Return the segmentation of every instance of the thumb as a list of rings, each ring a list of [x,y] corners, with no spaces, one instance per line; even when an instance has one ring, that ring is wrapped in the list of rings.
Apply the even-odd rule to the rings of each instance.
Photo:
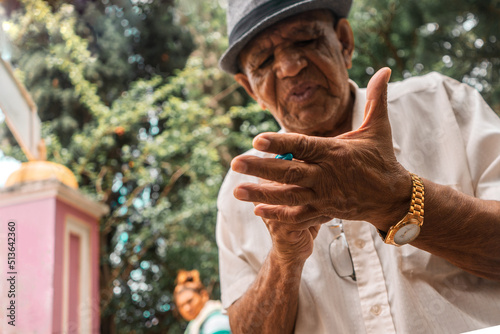
[[[389,125],[389,131],[390,127],[388,120],[387,109],[387,87],[391,74],[391,70],[386,67],[381,69],[374,74],[368,83],[366,96],[367,100],[364,115],[364,120],[359,130],[367,129],[381,123],[380,125],[384,126]]]

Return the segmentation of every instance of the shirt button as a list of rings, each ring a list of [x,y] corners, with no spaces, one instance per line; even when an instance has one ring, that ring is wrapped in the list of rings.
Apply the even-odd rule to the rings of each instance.
[[[370,312],[374,315],[377,316],[381,314],[382,309],[380,305],[375,305],[370,308]]]
[[[366,242],[365,241],[361,239],[357,239],[355,242],[355,244],[358,248],[362,249],[366,244]]]

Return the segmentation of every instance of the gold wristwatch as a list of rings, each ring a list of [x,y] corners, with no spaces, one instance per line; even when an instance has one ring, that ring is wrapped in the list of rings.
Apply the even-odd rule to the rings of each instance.
[[[400,246],[411,242],[417,238],[420,232],[424,217],[424,186],[422,180],[416,174],[410,173],[412,180],[412,198],[409,212],[405,216],[404,218],[394,225],[386,232],[379,230],[378,231],[384,242],[391,245]]]

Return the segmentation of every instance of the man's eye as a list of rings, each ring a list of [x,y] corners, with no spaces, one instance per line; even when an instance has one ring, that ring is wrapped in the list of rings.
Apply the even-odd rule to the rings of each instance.
[[[295,43],[298,46],[306,46],[311,44],[315,42],[317,40],[315,39],[309,39],[305,40],[299,41]]]
[[[259,69],[265,68],[266,67],[272,63],[274,59],[274,55],[271,55],[269,56],[259,65]]]

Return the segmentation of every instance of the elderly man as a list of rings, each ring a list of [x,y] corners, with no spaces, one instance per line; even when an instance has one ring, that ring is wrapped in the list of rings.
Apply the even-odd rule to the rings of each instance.
[[[472,88],[436,73],[388,85],[390,69],[382,69],[373,76],[366,90],[358,88],[348,77],[354,45],[353,33],[347,20],[351,0],[304,0],[300,1],[230,0],[228,10],[229,48],[220,60],[221,68],[232,74],[261,107],[270,111],[282,127],[282,132],[261,134],[254,139],[253,150],[235,159],[220,192],[217,237],[219,247],[222,297],[234,333],[456,333],[500,324],[500,120]]]

